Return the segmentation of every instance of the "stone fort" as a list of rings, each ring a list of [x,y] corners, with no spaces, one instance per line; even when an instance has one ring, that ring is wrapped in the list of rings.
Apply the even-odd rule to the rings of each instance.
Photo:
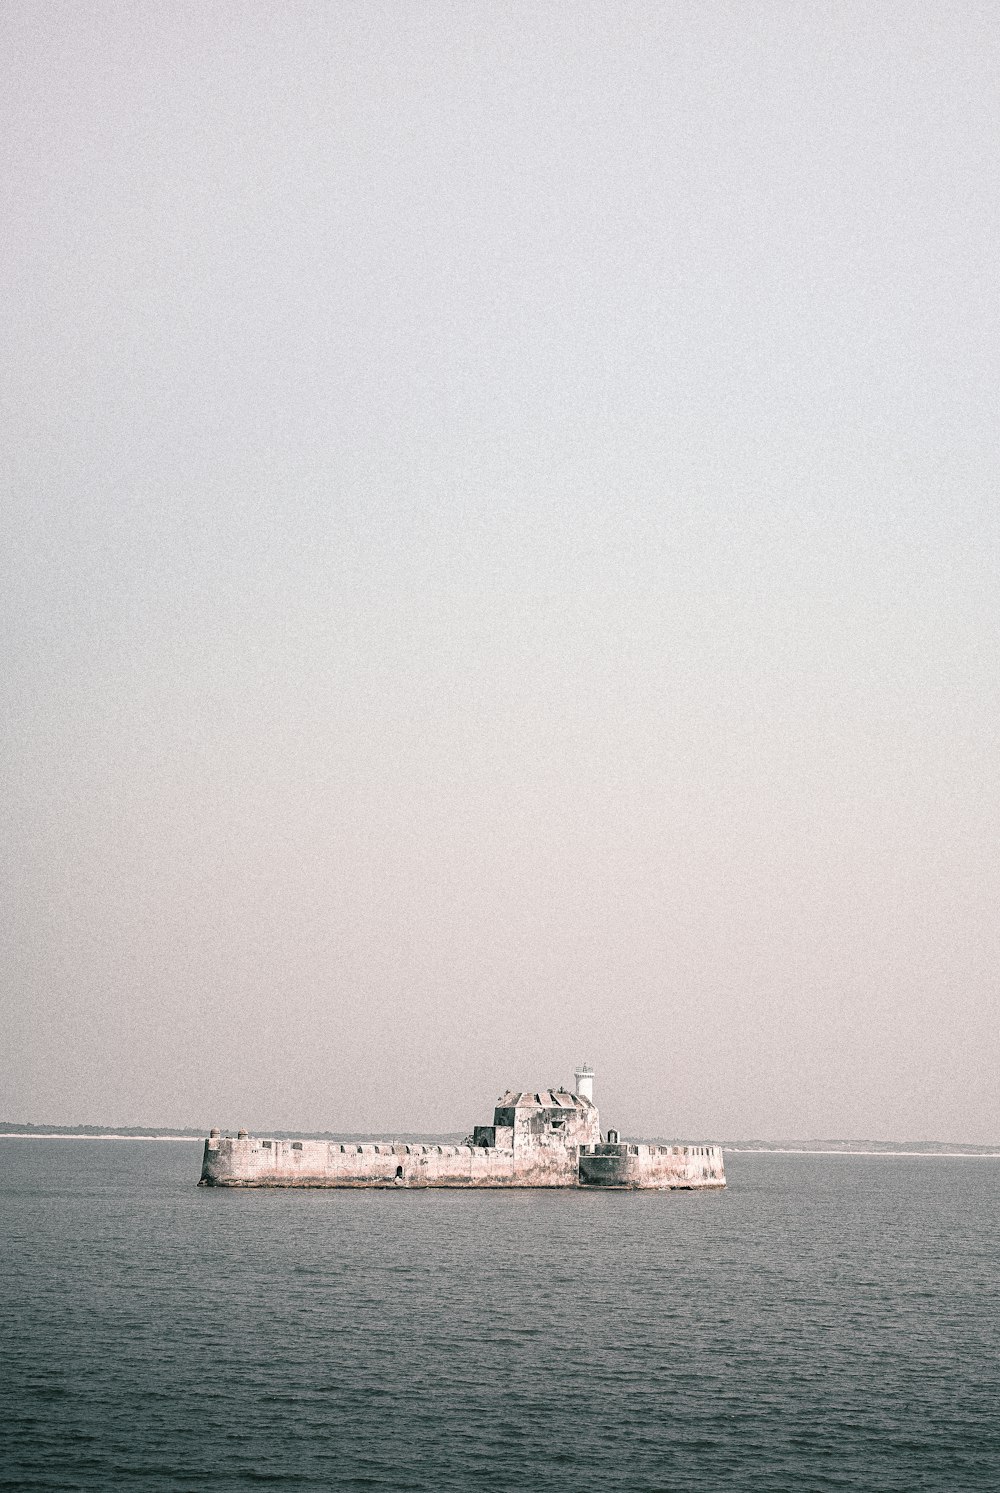
[[[488,1187],[655,1189],[696,1189],[725,1187],[723,1153],[717,1145],[670,1145],[622,1140],[614,1129],[602,1136],[599,1114],[593,1098],[594,1070],[585,1064],[575,1071],[575,1090],[508,1091],[498,1098],[491,1125],[478,1125],[461,1145],[390,1142],[361,1143],[257,1138],[242,1130],[233,1138],[214,1129],[206,1140],[200,1185],[236,1187]]]

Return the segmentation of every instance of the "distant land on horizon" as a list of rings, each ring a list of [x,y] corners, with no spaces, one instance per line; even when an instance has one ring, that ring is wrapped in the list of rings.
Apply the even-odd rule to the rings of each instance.
[[[932,1140],[887,1141],[863,1139],[797,1139],[780,1140],[734,1139],[718,1142],[724,1151],[755,1153],[795,1153],[928,1154],[983,1156],[1000,1155],[1000,1141],[992,1145]],[[204,1139],[205,1128],[95,1125],[65,1125],[0,1122],[0,1137],[55,1138]],[[359,1143],[393,1140],[403,1143],[434,1144],[457,1144],[465,1138],[460,1132],[434,1133],[401,1131],[373,1133],[293,1130],[280,1127],[257,1127],[256,1133],[287,1139],[309,1139]],[[658,1144],[681,1144],[676,1137],[656,1136],[649,1139]],[[237,1127],[228,1127],[234,1134]]]

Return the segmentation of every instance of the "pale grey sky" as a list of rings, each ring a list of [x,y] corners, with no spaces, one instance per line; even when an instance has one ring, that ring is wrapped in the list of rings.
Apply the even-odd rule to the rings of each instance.
[[[2,618],[5,751],[0,1119],[446,1129],[485,1119],[501,1086],[565,1081],[589,1057],[606,1123],[689,1136],[837,1136],[999,1140],[998,929],[998,6],[948,3],[30,4],[9,0],[0,13]]]

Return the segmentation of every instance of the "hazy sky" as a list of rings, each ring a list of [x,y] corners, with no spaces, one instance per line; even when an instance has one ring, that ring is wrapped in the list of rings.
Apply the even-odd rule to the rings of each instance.
[[[2,608],[4,748],[0,1119],[448,1130],[487,1119],[501,1087],[567,1082],[580,1058],[594,1062],[604,1123],[689,1137],[834,1136],[1000,1140],[998,1008],[998,262],[1000,10],[995,4],[651,3],[7,3],[0,10]]]

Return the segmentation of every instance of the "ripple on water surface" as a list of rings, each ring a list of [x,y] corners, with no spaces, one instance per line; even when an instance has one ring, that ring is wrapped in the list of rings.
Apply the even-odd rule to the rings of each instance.
[[[5,1364],[2,1488],[284,1489],[497,1490],[526,1481],[641,1493],[847,1489],[952,1492],[1000,1488],[1000,1317],[994,1280],[1000,1162],[984,1160],[732,1155],[728,1192],[701,1195],[380,1191],[291,1192],[196,1190],[201,1146],[147,1142],[9,1140],[0,1142],[0,1235],[5,1263],[0,1314]]]

